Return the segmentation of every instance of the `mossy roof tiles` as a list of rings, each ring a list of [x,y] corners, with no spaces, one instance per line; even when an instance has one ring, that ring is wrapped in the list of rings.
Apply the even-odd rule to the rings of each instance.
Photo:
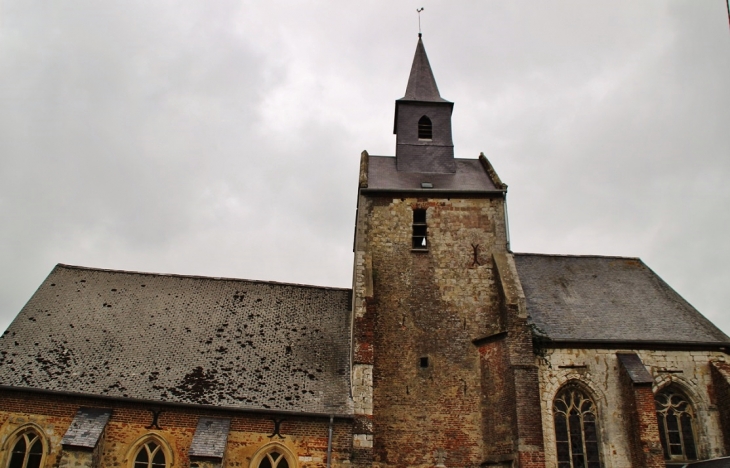
[[[155,401],[246,409],[329,414],[350,414],[349,381],[350,290],[255,281],[114,271],[57,265],[0,339],[0,385],[5,386]]]

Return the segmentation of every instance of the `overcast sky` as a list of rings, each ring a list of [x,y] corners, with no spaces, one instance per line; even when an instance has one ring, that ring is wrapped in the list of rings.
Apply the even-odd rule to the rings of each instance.
[[[393,101],[403,96],[418,35],[417,7],[425,7],[422,17],[423,38],[442,96],[455,102],[453,122],[456,157],[475,158],[483,151],[507,184],[513,250],[520,252],[638,256],[721,329],[730,334],[730,60],[730,30],[725,0],[649,1],[459,1],[293,1],[3,0],[0,4],[0,328],[5,328],[56,263],[115,269],[246,278],[346,287],[351,283],[353,230],[360,151],[381,155],[394,155]]]

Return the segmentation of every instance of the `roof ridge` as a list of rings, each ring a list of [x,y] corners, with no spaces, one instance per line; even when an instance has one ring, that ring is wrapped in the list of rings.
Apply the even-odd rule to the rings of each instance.
[[[223,277],[218,277],[198,275],[191,275],[171,273],[162,273],[146,272],[130,270],[124,270],[89,267],[58,263],[55,268],[63,268],[79,270],[94,271],[125,274],[164,277],[169,277],[197,279],[245,282],[259,284],[268,284],[282,286],[288,286],[319,289],[345,291],[351,291],[351,288],[346,288],[327,286],[310,285],[306,284],[275,281],[244,279],[246,278]]]
[[[636,260],[644,263],[640,257],[616,256],[609,255],[587,254],[551,254],[541,253],[519,252],[513,252],[513,255],[520,256],[530,256],[551,257],[574,258],[596,258],[617,259]]]

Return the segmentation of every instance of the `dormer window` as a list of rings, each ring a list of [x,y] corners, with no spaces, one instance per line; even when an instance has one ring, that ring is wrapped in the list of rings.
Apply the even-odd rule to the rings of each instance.
[[[432,140],[432,122],[428,117],[424,115],[419,119],[418,124],[418,140]]]

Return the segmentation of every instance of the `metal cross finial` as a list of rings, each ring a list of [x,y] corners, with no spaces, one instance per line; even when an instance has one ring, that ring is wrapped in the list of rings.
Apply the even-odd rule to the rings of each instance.
[[[420,16],[421,12],[425,9],[422,7],[418,9],[417,8],[419,27],[419,34],[418,32],[419,38],[422,36],[421,29],[421,25]]]

